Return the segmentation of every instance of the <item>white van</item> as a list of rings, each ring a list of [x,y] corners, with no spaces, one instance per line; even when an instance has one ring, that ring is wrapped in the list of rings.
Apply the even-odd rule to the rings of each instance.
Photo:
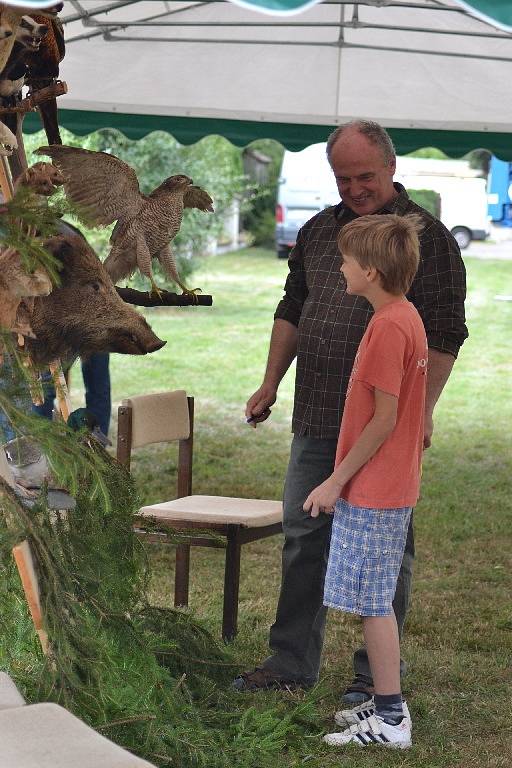
[[[432,190],[438,193],[441,199],[440,219],[453,235],[461,249],[467,248],[472,240],[484,240],[490,235],[490,221],[488,215],[487,180],[478,176],[479,171],[471,169],[467,161],[401,157],[397,157],[397,171],[394,178],[407,189],[422,190]]]
[[[489,221],[487,213],[486,180],[477,177],[478,172],[470,168],[467,161],[435,160],[420,158],[397,157],[397,172],[394,178],[408,189],[434,190],[441,196],[441,220],[452,233],[461,248],[466,248],[472,240],[482,240],[489,236]],[[332,171],[326,157],[326,143],[318,143],[298,152],[285,151],[280,175],[276,211],[276,248],[278,257],[287,258],[301,226],[315,214],[324,208],[338,203],[340,199]]]

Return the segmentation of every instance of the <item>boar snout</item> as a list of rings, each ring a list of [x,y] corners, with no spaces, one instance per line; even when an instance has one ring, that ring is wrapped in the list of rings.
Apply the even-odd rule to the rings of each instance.
[[[167,342],[158,338],[149,327],[147,328],[130,330],[126,330],[117,328],[111,328],[109,333],[110,343],[110,351],[123,354],[138,355],[144,355],[161,349]]]
[[[162,340],[157,337],[155,341],[152,343],[148,344],[147,353],[151,353],[160,350],[167,342]]]

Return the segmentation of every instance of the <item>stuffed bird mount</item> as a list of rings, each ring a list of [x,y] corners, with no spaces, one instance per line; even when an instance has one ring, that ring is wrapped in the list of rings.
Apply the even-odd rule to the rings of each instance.
[[[184,294],[195,295],[195,290],[188,289],[179,276],[171,244],[180,229],[184,208],[195,208],[207,212],[213,212],[213,200],[205,190],[193,184],[192,179],[182,174],[170,176],[148,195],[141,193],[135,170],[114,155],[61,145],[53,145],[39,148],[36,154],[49,156],[64,178],[64,190],[68,198],[77,207],[79,215],[85,223],[103,227],[116,222],[110,240],[111,249],[104,264],[114,283],[131,275],[137,269],[150,281],[152,293],[160,294],[152,273],[152,260],[157,259],[168,277],[181,288]]]

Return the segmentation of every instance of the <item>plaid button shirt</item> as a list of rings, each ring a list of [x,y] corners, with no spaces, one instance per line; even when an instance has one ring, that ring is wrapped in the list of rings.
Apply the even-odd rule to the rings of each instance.
[[[373,311],[366,299],[346,294],[346,281],[340,271],[340,257],[337,246],[337,237],[342,227],[357,216],[341,203],[321,211],[302,227],[289,259],[289,272],[285,286],[285,295],[277,307],[274,318],[286,320],[298,327],[297,365],[292,430],[295,434],[323,438],[334,438],[338,435],[348,382],[356,352]],[[464,302],[466,292],[465,269],[457,243],[441,222],[410,200],[404,188],[395,183],[398,194],[380,213],[420,213],[425,225],[420,235],[420,265],[407,297],[417,309],[424,323],[429,347],[457,356],[460,347],[468,335],[465,323]]]

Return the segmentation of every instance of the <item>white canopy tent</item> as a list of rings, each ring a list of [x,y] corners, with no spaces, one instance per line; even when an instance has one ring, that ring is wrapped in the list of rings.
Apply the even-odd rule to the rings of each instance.
[[[133,139],[158,129],[170,131],[181,143],[190,143],[210,133],[220,133],[241,146],[259,137],[273,137],[292,150],[324,139],[333,127],[355,117],[373,118],[388,127],[401,153],[423,146],[438,146],[455,157],[477,147],[485,147],[504,159],[512,158],[512,99],[508,93],[512,76],[512,34],[476,17],[456,0],[366,0],[362,2],[326,0],[294,16],[271,17],[219,0],[186,1],[74,0],[65,2],[60,16],[64,23],[67,49],[60,76],[68,83],[69,94],[59,99],[61,123],[77,133],[86,133],[103,126],[116,127]],[[25,123],[25,130],[39,129],[39,122],[32,115]]]

